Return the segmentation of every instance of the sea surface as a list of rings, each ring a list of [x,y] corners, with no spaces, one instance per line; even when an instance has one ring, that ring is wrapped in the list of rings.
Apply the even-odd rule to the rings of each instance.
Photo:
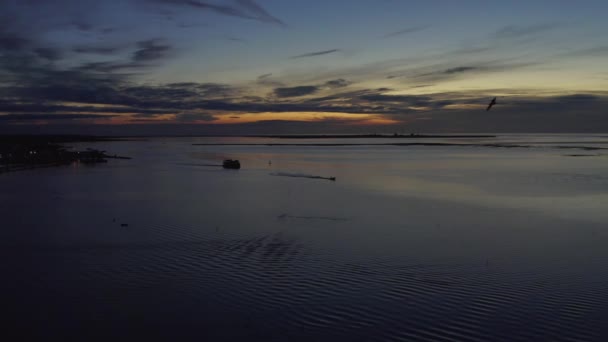
[[[379,139],[178,138],[151,138],[128,141],[72,144],[77,148],[94,147],[134,158],[90,166],[81,164],[0,174],[0,300],[3,311],[1,340],[84,340],[317,341],[608,341],[608,134],[602,135],[502,135],[495,138]],[[219,166],[224,159],[240,159],[241,170],[225,170]],[[313,177],[336,177],[335,181]]]

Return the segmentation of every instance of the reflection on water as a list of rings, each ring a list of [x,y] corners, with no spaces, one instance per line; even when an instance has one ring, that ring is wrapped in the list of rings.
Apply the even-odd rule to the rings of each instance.
[[[18,332],[25,338],[148,338],[214,340],[346,340],[494,340],[606,340],[608,329],[604,324],[608,316],[607,242],[608,160],[605,155],[572,159],[556,148],[494,149],[488,147],[410,146],[287,147],[249,146],[191,146],[204,139],[162,139],[104,144],[106,150],[135,158],[91,168],[66,167],[0,175],[0,212],[3,222],[0,232],[0,270],[6,280],[0,283],[3,306],[8,314],[7,333]],[[578,136],[533,137],[509,136],[502,140],[577,142]],[[272,177],[272,173],[336,176],[335,183],[299,177]],[[212,166],[224,159],[240,159],[243,169],[235,171]]]

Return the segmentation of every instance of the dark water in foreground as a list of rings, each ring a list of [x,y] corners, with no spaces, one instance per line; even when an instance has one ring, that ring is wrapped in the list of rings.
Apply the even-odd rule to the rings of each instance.
[[[92,167],[78,166],[34,170],[0,175],[0,275],[0,297],[4,318],[0,338],[16,334],[23,338],[128,339],[310,341],[476,340],[481,341],[550,340],[608,340],[608,151],[564,150],[555,145],[608,146],[606,137],[502,137],[509,142],[531,142],[538,147],[510,149],[485,147],[415,146],[343,146],[339,147],[191,146],[210,139],[160,139],[138,142],[119,142],[92,145],[135,158]],[[243,169],[236,171],[201,165],[218,163],[225,158],[240,159]],[[336,182],[288,175],[336,176]]]

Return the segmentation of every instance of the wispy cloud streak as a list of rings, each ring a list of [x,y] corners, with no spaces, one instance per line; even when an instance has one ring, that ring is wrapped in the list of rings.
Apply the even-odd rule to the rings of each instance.
[[[287,26],[284,22],[272,15],[262,7],[252,0],[235,0],[236,6],[214,4],[209,2],[193,0],[150,0],[153,1],[168,4],[181,5],[209,11],[226,16],[229,16],[259,21],[261,22],[270,23],[282,26]]]
[[[290,57],[290,59],[297,59],[301,58],[312,57],[330,54],[335,53],[341,51],[340,49],[329,49],[331,50],[326,50],[322,51],[307,53]]]
[[[139,62],[156,60],[164,58],[169,50],[170,50],[170,46],[161,42],[159,39],[152,39],[150,40],[142,41],[138,43],[139,49],[134,53],[132,58],[134,62]]]
[[[518,38],[548,31],[558,28],[561,25],[557,23],[546,23],[544,24],[539,24],[524,26],[509,25],[502,28],[495,32],[494,35],[497,38]]]
[[[283,21],[272,15],[269,12],[252,0],[236,0],[238,4],[242,6],[243,8],[247,9],[252,13],[256,15],[260,20],[267,22],[272,23],[283,26],[287,26]]]
[[[427,26],[417,26],[413,27],[409,27],[398,31],[388,33],[382,36],[384,38],[390,38],[404,35],[421,31],[427,28],[425,27]]]

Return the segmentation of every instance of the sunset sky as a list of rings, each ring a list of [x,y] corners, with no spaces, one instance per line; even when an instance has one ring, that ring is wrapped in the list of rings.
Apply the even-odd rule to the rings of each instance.
[[[0,5],[0,133],[195,134],[348,133],[405,132],[608,132],[608,1],[577,1],[543,0],[515,1],[307,0],[135,0],[113,1],[83,0],[1,0]],[[484,109],[494,96],[498,103],[489,113]]]

